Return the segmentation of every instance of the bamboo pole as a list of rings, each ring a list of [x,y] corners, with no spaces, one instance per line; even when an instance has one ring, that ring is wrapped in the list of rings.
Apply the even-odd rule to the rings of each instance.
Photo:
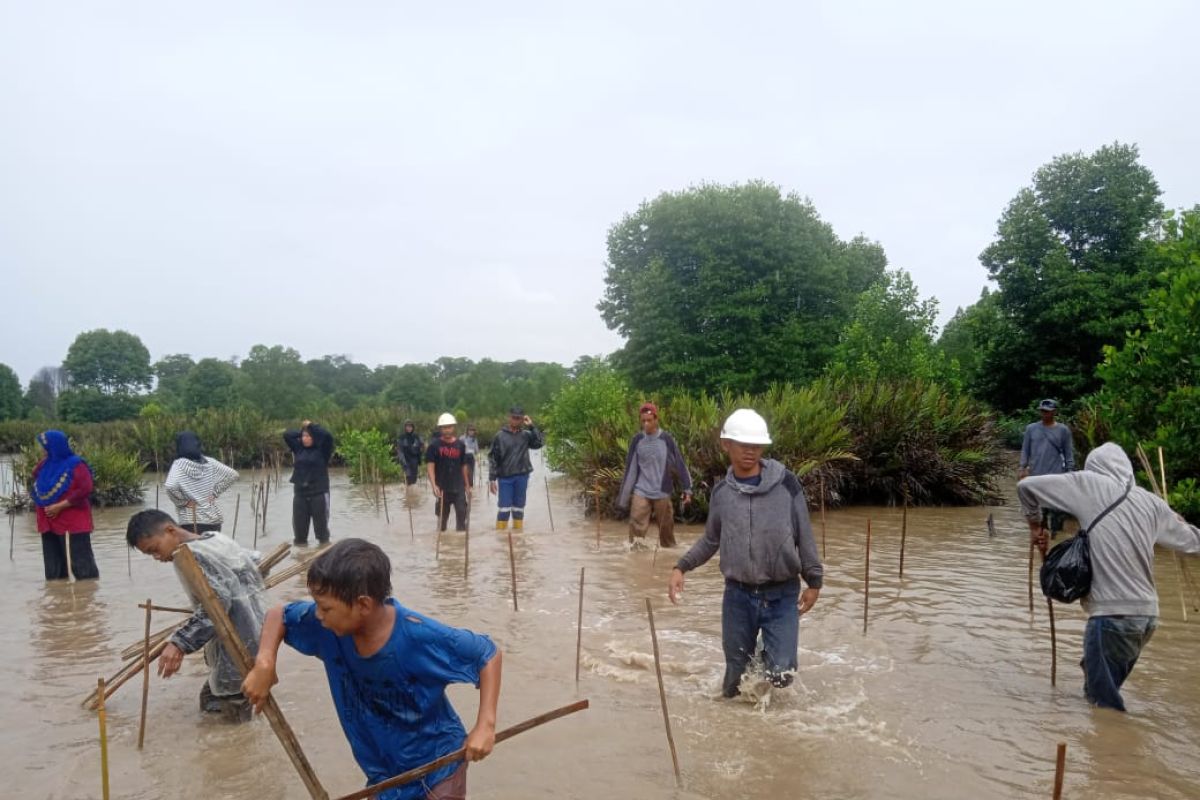
[[[390,527],[390,512],[387,498],[386,487],[386,483],[381,479],[380,485],[382,493],[383,505],[385,513],[385,524]]]
[[[866,542],[865,549],[864,580],[863,636],[865,636],[868,628],[869,591],[870,581],[871,527],[871,521],[868,517],[867,524]]]
[[[262,535],[265,537],[267,533],[268,508],[269,504],[269,495],[270,475],[268,475],[268,479],[266,483],[263,487],[262,514]]]
[[[240,492],[236,495],[235,512],[231,536],[236,541],[236,536],[238,521],[240,510]]]
[[[1054,608],[1052,598],[1046,597],[1050,624],[1051,646],[1051,654],[1052,658],[1051,669],[1051,683],[1052,687],[1056,686],[1057,666],[1057,653],[1056,632]]]
[[[15,533],[15,511],[10,511],[9,514],[10,542],[10,561],[14,559]]]
[[[993,513],[989,513],[987,520],[987,528],[989,537],[994,537],[996,532]]]
[[[548,513],[552,533],[556,532],[554,522],[550,492],[548,482],[548,477],[544,476],[544,482],[546,494]]]
[[[1028,570],[1028,601],[1030,614],[1032,615],[1034,610],[1033,577],[1034,553],[1035,546],[1031,540],[1029,547]]]
[[[899,577],[903,579],[904,571],[905,547],[906,540],[908,505],[908,493],[905,489],[903,503],[901,539],[899,561]]]
[[[290,553],[291,549],[291,544],[287,540],[279,544],[259,561],[258,566],[259,571],[264,577]]]
[[[415,530],[413,520],[411,505],[411,489],[406,486],[406,491],[405,504],[407,509],[410,526],[410,542],[415,542]]]
[[[127,576],[131,578],[132,576],[131,556],[131,552],[132,548],[126,547],[127,561]]]
[[[826,515],[825,508],[825,498],[824,477],[821,476],[819,486],[819,495],[820,513],[822,536],[822,559],[826,559],[827,537]]]
[[[161,482],[157,482],[155,489],[155,509],[158,510],[159,508],[159,493]]]
[[[143,607],[145,608],[145,624],[143,658],[142,663],[143,683],[137,747],[140,751],[143,748],[147,715],[148,698],[150,682],[150,672],[149,668],[151,644],[150,640],[153,603],[148,597]]]
[[[136,606],[141,609],[165,612],[181,613],[190,615],[194,613],[193,609],[155,605],[150,605],[148,599],[147,603],[140,603]],[[146,630],[146,637],[148,641],[151,638],[149,630]]]
[[[577,621],[577,640],[575,670],[575,681],[578,686],[580,675],[581,648],[582,634],[582,622],[585,567],[581,567],[580,574],[580,578]]]
[[[596,529],[596,543],[598,550],[601,545],[601,537],[600,514],[601,505],[600,498],[600,486],[598,481],[595,486],[595,507]]]
[[[513,539],[511,529],[507,533],[510,564],[511,586],[514,612],[518,611],[517,583]]]
[[[189,547],[186,543],[175,552],[174,561],[180,576],[188,587],[192,596],[197,598],[213,623],[215,633],[228,656],[233,660],[241,675],[245,677],[253,667],[253,660],[238,634],[223,605],[211,587]],[[268,695],[262,710],[273,730],[297,771],[309,794],[315,800],[328,800],[328,796],[272,695]]]
[[[102,793],[103,800],[110,800],[108,765],[107,728],[106,712],[104,702],[106,691],[105,681],[102,677],[97,680],[97,695],[99,699],[98,712],[98,717],[100,752]]]
[[[470,509],[468,506],[466,518],[464,544],[464,563],[463,574],[464,582],[468,581],[469,565],[469,547],[470,525]]]
[[[1063,786],[1065,774],[1066,742],[1060,742],[1057,746],[1055,776],[1053,794],[1053,800],[1061,800],[1063,791]]]
[[[428,763],[381,782],[339,797],[335,800],[363,800],[377,795],[382,792],[413,782],[449,764],[464,760],[466,755],[465,747],[448,754]],[[495,745],[545,723],[589,708],[589,701],[584,699],[550,712],[545,713],[501,731],[495,735]]]
[[[70,531],[66,531],[64,535],[64,545],[66,557],[66,562],[69,582],[73,584],[76,580],[73,569],[70,542]]]
[[[649,619],[657,681],[666,734],[674,771],[677,786],[682,786],[681,774],[675,744],[673,738],[661,668],[660,655],[651,601],[647,596],[645,601]]]

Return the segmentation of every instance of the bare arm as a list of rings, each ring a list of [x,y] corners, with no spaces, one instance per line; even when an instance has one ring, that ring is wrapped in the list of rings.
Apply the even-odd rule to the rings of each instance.
[[[466,739],[465,745],[467,762],[481,760],[491,753],[495,743],[495,732],[499,696],[501,684],[502,660],[502,652],[498,649],[495,654],[488,662],[480,673],[479,689],[480,693],[479,709],[476,722]]]
[[[276,666],[278,651],[283,640],[285,631],[282,605],[277,605],[267,612],[260,635],[259,646],[253,669],[245,677],[242,687],[243,693],[257,711],[261,711],[271,689],[278,681]]]

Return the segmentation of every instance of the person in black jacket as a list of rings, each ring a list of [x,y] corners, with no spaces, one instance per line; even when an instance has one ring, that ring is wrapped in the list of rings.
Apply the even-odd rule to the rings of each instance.
[[[305,419],[300,430],[287,430],[283,435],[284,441],[293,454],[294,466],[290,482],[294,484],[293,517],[294,546],[307,546],[310,522],[319,544],[326,544],[330,538],[328,523],[329,517],[329,480],[328,465],[333,453],[335,444],[333,435],[319,425]]]
[[[490,492],[498,495],[496,530],[506,530],[511,513],[514,530],[522,529],[528,482],[532,467],[529,451],[542,448],[545,442],[544,436],[520,407],[512,407],[509,414],[509,425],[498,432],[492,442],[489,455]]]
[[[423,442],[416,432],[414,423],[410,420],[405,420],[402,435],[398,438],[396,446],[399,459],[405,473],[406,485],[410,486],[416,483],[421,458],[424,448]]]

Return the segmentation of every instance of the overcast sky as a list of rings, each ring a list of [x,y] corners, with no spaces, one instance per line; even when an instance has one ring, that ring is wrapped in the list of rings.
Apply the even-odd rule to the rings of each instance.
[[[942,305],[942,319],[977,298],[986,276],[977,259],[1005,205],[1051,157],[1119,141],[1136,143],[1171,207],[1200,203],[1196,82],[1200,5],[1193,2],[781,2],[418,3],[396,2],[73,2],[0,0],[0,357],[26,381],[39,366],[60,363],[76,333],[98,327],[127,329],[141,336],[153,355],[244,356],[253,343],[292,345],[306,358],[341,352],[368,364],[428,361],[442,355],[570,361],[620,346],[594,309],[602,291],[606,229],[645,199],[703,181],[732,182],[761,178],[810,198],[841,238],[865,233]]]

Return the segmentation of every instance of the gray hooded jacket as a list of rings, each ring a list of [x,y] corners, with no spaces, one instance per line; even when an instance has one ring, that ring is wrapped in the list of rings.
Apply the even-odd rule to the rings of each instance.
[[[799,479],[778,461],[765,458],[762,462],[761,483],[756,486],[738,483],[729,469],[725,478],[714,487],[710,497],[709,513],[704,534],[675,565],[684,573],[701,566],[720,550],[720,570],[726,578],[750,585],[787,581],[800,575],[810,588],[822,587],[823,570],[810,521],[805,493]]]
[[[1190,553],[1200,552],[1200,530],[1188,524],[1160,498],[1134,485],[1127,498],[1102,520],[1089,534],[1092,574],[1091,592],[1080,602],[1089,616],[1131,615],[1138,616],[1158,616],[1158,601],[1153,574],[1155,544]],[[1109,442],[1089,453],[1083,470],[1066,474],[1029,477],[1018,483],[1018,494],[1025,516],[1037,520],[1043,507],[1066,511],[1073,515],[1085,529],[1135,481],[1130,459],[1117,444]]]

